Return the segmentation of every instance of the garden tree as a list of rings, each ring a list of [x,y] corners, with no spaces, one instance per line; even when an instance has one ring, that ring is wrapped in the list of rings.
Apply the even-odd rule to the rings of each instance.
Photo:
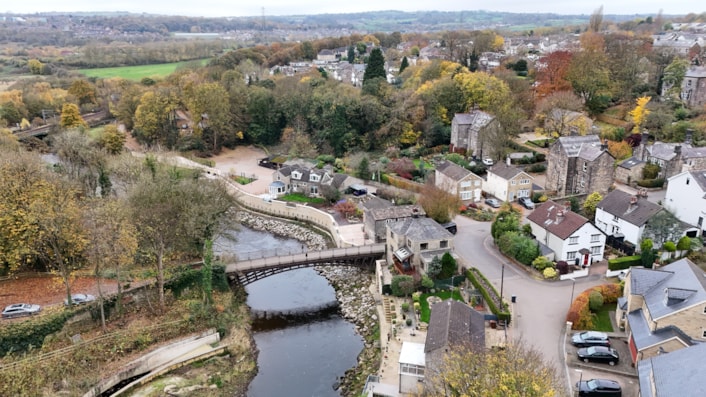
[[[359,211],[355,203],[349,200],[345,200],[334,205],[334,210],[339,213],[346,218],[352,217]]]
[[[175,120],[177,105],[177,97],[167,89],[158,89],[156,90],[148,91],[140,97],[140,102],[135,111],[133,135],[139,143],[150,146],[159,145],[163,145],[171,149],[176,143],[178,132],[175,124]]]
[[[325,200],[329,203],[336,203],[341,197],[341,193],[336,187],[329,185],[321,185],[319,188],[319,192]]]
[[[614,96],[626,101],[630,101],[636,96],[648,92],[655,92],[655,87],[645,82],[644,77],[649,74],[651,66],[646,60],[652,50],[652,37],[644,34],[636,35],[632,32],[619,31],[604,34],[605,44],[605,52],[608,60],[607,65],[610,72],[610,78],[614,85]]]
[[[123,149],[127,139],[127,137],[125,133],[119,131],[117,126],[114,124],[107,124],[104,128],[102,133],[99,138],[98,144],[102,148],[108,153],[112,155],[116,155],[121,153]]]
[[[355,48],[353,45],[349,45],[347,51],[347,61],[352,64],[355,62]]]
[[[608,152],[618,161],[626,159],[632,156],[632,148],[630,144],[626,141],[622,141],[616,142],[617,141],[608,140]]]
[[[593,192],[589,194],[583,204],[583,213],[586,218],[590,220],[594,220],[596,209],[598,204],[603,198],[601,194],[597,192]]]
[[[62,169],[68,177],[82,187],[82,194],[89,196],[105,196],[109,194],[110,186],[101,183],[101,176],[107,172],[106,153],[102,150],[86,135],[76,130],[70,130],[55,136],[53,145],[57,155],[62,165]]]
[[[476,107],[482,110],[492,111],[504,103],[511,102],[509,87],[501,80],[484,72],[471,73],[469,72],[462,72],[455,75],[453,78],[463,94],[466,109],[472,109]]]
[[[656,258],[655,252],[654,251],[653,244],[652,240],[648,238],[644,238],[640,243],[640,257],[641,265],[646,268],[652,268],[654,262]]]
[[[441,259],[437,256],[439,255],[435,255],[432,259],[427,268],[426,274],[432,279],[437,279],[442,270],[442,266]]]
[[[414,277],[407,275],[396,275],[392,278],[390,287],[393,295],[398,297],[407,296],[411,295],[414,291]]]
[[[609,71],[607,67],[607,58],[603,48],[603,39],[600,35],[590,32],[586,32],[581,37],[581,42],[582,50],[574,54],[571,61],[566,78],[570,82],[575,93],[580,96],[591,113],[595,114],[601,112],[605,105],[604,99],[609,93],[610,85]]]
[[[654,179],[658,177],[660,170],[661,172],[661,167],[656,163],[650,163],[652,162],[645,164],[644,169],[643,167],[642,175],[644,179]]]
[[[550,136],[554,135],[558,136],[567,135],[569,128],[575,118],[575,112],[580,112],[583,107],[582,99],[570,91],[556,91],[542,98],[537,104],[535,110],[535,118],[539,125],[543,125],[543,132]],[[585,127],[582,136],[589,132]]]
[[[450,76],[444,76],[428,82],[419,87],[416,92],[420,99],[423,100],[424,107],[416,112],[417,119],[424,119],[428,113],[436,120],[446,126],[451,125],[453,118],[456,113],[462,113],[467,111],[466,102],[466,97],[460,85]],[[411,118],[407,117],[408,121]]]
[[[277,143],[280,138],[282,126],[280,122],[279,112],[276,111],[276,100],[272,90],[261,87],[251,87],[247,107],[247,112],[250,122],[247,131],[247,135],[250,141],[254,143],[269,145]]]
[[[117,281],[118,297],[116,301],[117,309],[121,311],[122,293],[122,281],[121,272],[132,264],[138,247],[138,237],[136,227],[130,222],[125,202],[117,199],[91,200],[85,204],[83,214],[83,223],[86,233],[88,244],[85,252],[87,261],[93,266],[93,273],[96,278],[102,327],[105,332],[105,319],[103,290],[101,281],[107,270],[113,270]]]
[[[96,87],[92,84],[86,80],[80,79],[75,79],[71,84],[68,90],[68,94],[73,96],[78,101],[78,105],[81,106],[87,104],[96,104]]]
[[[687,251],[691,249],[691,240],[692,239],[687,236],[682,236],[678,241],[677,246],[676,244],[676,249],[682,251]]]
[[[76,104],[70,103],[65,103],[62,108],[60,126],[64,129],[72,129],[81,127],[86,128],[88,127],[87,123],[85,122],[80,113],[79,108]]]
[[[115,105],[110,107],[110,112],[120,123],[124,124],[126,129],[130,132],[134,126],[134,118],[142,96],[142,90],[139,85],[133,84],[125,84],[121,89],[119,94],[119,99]]]
[[[551,52],[551,53],[541,58],[536,71],[536,80],[537,84],[536,91],[538,97],[542,98],[556,92],[568,91],[572,89],[571,83],[566,79],[573,54],[570,51],[562,50]]]
[[[675,57],[664,69],[662,77],[663,92],[666,92],[668,97],[673,100],[679,100],[680,98],[681,86],[687,70],[689,66],[689,61],[680,57]]]
[[[399,70],[399,73],[401,73],[409,66],[409,62],[406,56],[402,59]]]
[[[298,128],[287,127],[282,130],[281,142],[283,151],[293,158],[315,158],[317,153],[316,146],[311,141],[310,135]]]
[[[202,253],[205,240],[214,238],[217,234],[229,226],[227,215],[235,200],[222,182],[200,178],[185,178],[176,170],[167,173],[158,166],[154,177],[150,176],[143,178],[131,191],[128,198],[132,216],[141,238],[141,248],[147,253],[155,267],[160,309],[165,308],[164,283],[167,272],[177,256],[186,254],[195,255]]]
[[[491,234],[496,243],[503,234],[507,232],[513,231],[520,232],[520,219],[521,215],[520,212],[509,203],[504,203],[495,218],[491,226]]]
[[[422,275],[421,284],[421,286],[427,289],[430,289],[434,287],[434,282],[430,276],[426,275]]]
[[[206,148],[213,152],[218,153],[227,137],[235,132],[232,127],[229,104],[223,99],[228,97],[226,90],[220,83],[208,83],[200,84],[194,87],[188,100],[188,105],[192,119],[195,123],[194,128],[194,132],[198,135],[200,134]]]
[[[594,313],[600,310],[602,307],[604,303],[604,298],[600,291],[594,290],[592,290],[589,295],[589,309]]]
[[[36,59],[29,59],[27,65],[31,74],[35,75],[39,75],[42,74],[43,68],[44,66],[42,62]]]
[[[450,278],[458,272],[458,267],[457,262],[449,252],[445,252],[442,256],[441,261],[441,266],[442,268],[440,273],[436,276],[440,279],[445,279]]]
[[[632,118],[634,125],[632,132],[635,133],[640,133],[642,125],[646,122],[646,117],[650,114],[650,110],[646,108],[648,103],[652,98],[648,96],[644,96],[636,99],[636,107],[629,112],[629,114]]]
[[[502,349],[488,349],[467,344],[453,346],[444,356],[439,366],[428,366],[425,372],[425,389],[421,396],[428,397],[453,396],[476,397],[549,397],[560,395],[565,386],[557,375],[553,365],[545,360],[541,352],[520,341],[509,344]]]
[[[364,156],[359,163],[356,170],[356,176],[366,181],[371,179],[371,174],[369,161],[367,156]]]
[[[363,86],[364,86],[376,78],[386,78],[386,74],[384,66],[385,61],[384,57],[380,48],[374,48],[371,52],[366,67],[363,78]]]
[[[313,45],[311,41],[305,41],[301,43],[301,48],[302,58],[306,60],[312,60],[316,59],[317,55],[317,52]]]
[[[666,210],[662,210],[650,218],[644,230],[644,234],[647,238],[651,239],[655,246],[659,247],[664,243],[680,235],[682,230],[681,231],[680,221],[671,213]]]
[[[458,195],[452,194],[447,191],[436,186],[429,180],[422,189],[418,202],[422,207],[428,216],[441,224],[449,222],[457,214],[462,203]]]

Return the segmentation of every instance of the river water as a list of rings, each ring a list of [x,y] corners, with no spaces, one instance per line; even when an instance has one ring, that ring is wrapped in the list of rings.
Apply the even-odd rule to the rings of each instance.
[[[250,385],[247,397],[299,396],[326,397],[340,396],[332,386],[349,369],[356,365],[358,355],[363,347],[363,339],[354,331],[354,325],[343,319],[338,313],[327,311],[317,314],[303,321],[289,321],[278,319],[254,322],[253,326],[255,342],[259,351],[257,362],[259,372]],[[306,313],[335,302],[335,292],[326,279],[310,268],[281,273],[250,284],[245,288],[248,294],[247,303],[254,313]],[[242,227],[237,233],[237,242],[216,241],[213,248],[216,254],[222,251],[234,252],[243,257],[264,251],[301,252],[302,246],[298,240],[277,237],[268,233]]]

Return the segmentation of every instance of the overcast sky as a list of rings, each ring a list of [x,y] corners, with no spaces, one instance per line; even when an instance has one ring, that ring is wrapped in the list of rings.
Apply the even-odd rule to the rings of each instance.
[[[117,0],[113,1],[97,0],[15,0],[4,2],[4,11],[16,13],[95,11],[123,11],[172,15],[204,16],[208,17],[223,16],[261,16],[264,7],[265,15],[296,15],[391,10],[411,11],[430,10],[446,11],[479,10],[525,13],[555,13],[559,14],[588,15],[601,6],[599,2],[583,0],[498,0],[491,1],[457,0],[390,0],[386,1],[356,0],[262,0],[258,1],[238,0]],[[641,14],[656,15],[661,9],[664,15],[678,14],[702,13],[706,8],[701,1],[685,0],[616,0],[603,4],[603,14]]]

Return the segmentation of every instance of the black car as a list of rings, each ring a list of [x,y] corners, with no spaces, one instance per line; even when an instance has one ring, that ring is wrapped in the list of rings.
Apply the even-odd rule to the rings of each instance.
[[[579,349],[577,353],[579,360],[586,362],[591,362],[589,361],[607,363],[613,366],[619,362],[619,355],[617,350],[608,347],[600,346],[593,346]]]
[[[608,336],[606,333],[594,331],[586,331],[582,332],[576,333],[572,336],[572,344],[578,347],[601,346],[605,346],[610,347],[610,341]]]
[[[604,379],[589,379],[591,380],[581,381],[576,384],[576,389],[577,387],[579,397],[622,397],[622,392],[620,384],[614,380]]]

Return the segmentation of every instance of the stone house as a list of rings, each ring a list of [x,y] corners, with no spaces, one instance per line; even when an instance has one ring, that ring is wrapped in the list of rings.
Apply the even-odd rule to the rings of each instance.
[[[703,270],[688,259],[684,258],[657,269],[649,269],[637,267],[631,268],[625,280],[624,293],[618,301],[616,309],[616,321],[627,333],[630,352],[633,363],[664,353],[675,351],[706,340],[706,281]]]
[[[576,194],[589,194],[593,192],[598,192],[605,195],[613,184],[614,176],[614,169],[613,165],[615,158],[607,151],[607,144],[602,144],[597,135],[586,135],[584,136],[567,136],[558,138],[552,145],[549,150],[545,189],[560,197]]]
[[[651,144],[647,144],[648,132],[643,132],[639,146],[634,149],[634,157],[648,163],[658,164],[661,169],[658,177],[667,179],[686,170],[702,170],[706,169],[706,148],[692,146],[692,139],[693,131],[687,129],[684,142],[678,143],[667,143],[658,141]]]
[[[426,372],[438,371],[446,354],[455,348],[478,349],[482,351],[486,349],[485,332],[485,322],[484,315],[465,304],[455,300],[449,299],[432,305],[427,333],[424,346]]]
[[[363,221],[366,238],[378,243],[386,241],[387,235],[387,224],[396,222],[403,221],[414,216],[426,216],[425,212],[420,206],[414,205],[407,205],[397,206],[386,200],[375,198],[363,204]],[[385,201],[387,205],[372,205],[369,203],[376,203]]]
[[[532,182],[534,178],[530,175],[518,168],[501,162],[491,167],[487,172],[487,180],[483,185],[483,189],[486,193],[495,197],[503,201],[513,201],[521,197],[532,197]]]
[[[596,227],[601,230],[607,235],[621,242],[625,241],[629,242],[639,249],[639,245],[648,221],[651,217],[664,210],[660,205],[648,201],[645,196],[641,194],[635,195],[617,189],[612,191],[601,200],[596,207],[595,220]],[[662,242],[655,242],[659,247]]]
[[[566,261],[577,265],[590,266],[592,262],[603,260],[606,237],[604,233],[593,225],[584,217],[571,211],[568,205],[561,205],[548,200],[527,216],[533,234],[538,242],[545,245],[554,252],[554,261]]]
[[[687,70],[682,82],[681,93],[680,95],[682,100],[686,102],[689,107],[696,108],[700,108],[706,105],[706,67],[700,66],[692,66]]]
[[[468,170],[452,162],[446,160],[436,166],[435,173],[435,186],[450,193],[458,196],[461,201],[472,201],[477,202],[481,200],[483,179],[479,176]]]
[[[706,355],[706,343],[701,343],[666,354],[661,354],[643,359],[637,363],[637,370],[639,381],[639,397],[688,396],[693,395],[695,391],[706,390],[706,369],[703,365],[703,359]]]
[[[454,235],[431,218],[418,216],[414,216],[397,222],[391,222],[387,224],[386,253],[387,264],[393,264],[402,274],[426,274],[429,265],[436,255],[440,258],[447,252],[453,253]]]
[[[706,171],[686,171],[669,178],[663,206],[681,221],[698,229],[698,232],[687,232],[686,235],[690,237],[706,236],[706,222],[704,222],[706,211]]]
[[[642,160],[634,156],[633,156],[618,164],[618,165],[615,169],[615,180],[621,183],[628,185],[634,184],[637,181],[643,179],[643,170],[646,163]]]
[[[495,119],[495,117],[479,109],[474,109],[467,113],[456,113],[452,121],[450,145],[450,151],[481,158],[491,157],[492,148],[488,147],[484,147],[484,137],[493,133],[494,129],[498,128],[499,123]]]
[[[345,183],[348,178],[346,174],[335,174],[331,168],[326,168],[320,169],[300,164],[285,164],[280,168],[273,172],[273,181],[270,185],[270,194],[276,197],[283,194],[292,193],[300,193],[310,197],[317,197],[321,196],[321,188],[325,185],[338,189],[345,187]]]

